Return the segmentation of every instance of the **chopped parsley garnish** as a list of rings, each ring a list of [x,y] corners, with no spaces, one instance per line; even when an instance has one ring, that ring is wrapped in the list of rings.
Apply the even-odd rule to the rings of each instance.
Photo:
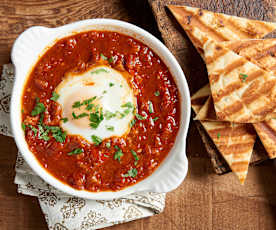
[[[111,146],[111,143],[110,142],[106,142],[105,146],[108,148],[112,147]]]
[[[88,111],[93,109],[95,106],[94,104],[88,104],[86,108],[87,111],[88,109]]]
[[[91,138],[94,144],[96,145],[100,145],[102,141],[103,140],[95,135],[92,135]]]
[[[72,106],[72,108],[78,108],[82,106],[82,103],[79,101],[78,101],[74,102],[74,104]]]
[[[120,85],[120,89],[121,88],[124,86]]]
[[[102,72],[108,73],[108,71],[107,70],[103,68],[98,68],[100,69],[97,69],[91,72],[91,74],[98,74]]]
[[[58,126],[44,126],[45,129],[50,131],[52,132],[52,136],[54,137],[56,141],[61,143],[65,142],[66,136],[66,132],[63,132],[61,128]]]
[[[123,117],[126,115],[128,115],[131,111],[131,109],[127,109],[123,111],[124,116]]]
[[[143,116],[138,114],[137,112],[135,115],[138,120],[143,120],[147,119],[147,115]]]
[[[82,113],[78,115],[77,115],[73,112],[72,111],[72,115],[74,119],[78,119],[88,116],[88,114],[86,113]]]
[[[32,116],[34,116],[38,115],[43,112],[45,111],[45,107],[44,104],[39,102],[39,98],[36,99],[36,104],[34,108],[31,113]]]
[[[65,124],[68,120],[68,118],[64,117],[66,118],[61,118],[61,119]]]
[[[24,113],[24,109],[21,110],[22,114]]]
[[[159,96],[160,94],[160,92],[159,91],[155,91],[154,94],[155,96]]]
[[[114,59],[112,55],[108,60],[109,63],[113,63]]]
[[[109,131],[114,131],[114,126],[108,126],[107,124],[106,129]]]
[[[106,94],[107,92],[105,89],[102,93],[102,94]]]
[[[60,96],[58,96],[60,95],[55,92],[54,93],[53,91],[52,96],[50,99],[54,101],[57,101]]]
[[[245,82],[247,77],[249,76],[247,75],[242,73],[238,74],[240,75],[240,80],[241,78],[242,82]]]
[[[116,144],[115,149],[117,149],[117,150],[114,155],[114,159],[119,161],[120,163],[121,158],[123,155],[123,153],[121,149],[120,149]]]
[[[123,177],[133,177],[133,178],[137,176],[138,172],[137,173],[137,169],[133,168],[129,170],[128,170],[127,174],[124,174]]]
[[[132,121],[131,119],[130,126],[133,127],[135,125],[136,121],[134,118]]]
[[[35,136],[36,136],[38,131],[37,128],[36,128],[31,125],[26,125],[26,127],[28,127],[33,131]]]
[[[220,133],[217,133],[217,137],[218,139],[222,136],[221,135]]]
[[[26,128],[26,126],[23,121],[21,125],[23,131],[25,132]]]
[[[88,105],[89,104],[97,98],[97,96],[94,96],[94,97],[84,100],[83,103],[84,105]]]
[[[103,114],[98,112],[98,111],[94,113],[90,113],[89,115],[89,119],[91,123],[89,124],[92,129],[96,129],[104,118],[103,119]]]
[[[120,106],[123,108],[133,108],[133,104],[130,102],[128,102],[122,105]]]
[[[44,129],[44,128],[43,126],[39,124],[38,127],[39,133],[38,138],[43,140],[47,141],[51,138],[48,136],[48,134],[50,130],[48,129]]]
[[[109,111],[106,111],[104,114],[105,119],[109,120],[114,117],[116,117],[116,113],[113,113]]]
[[[109,82],[109,87],[113,87],[114,85],[115,84],[111,82],[110,84]]]
[[[79,148],[77,148],[68,153],[69,157],[71,155],[76,155],[84,152],[83,151],[83,150]]]
[[[154,113],[153,105],[151,101],[148,101],[149,109],[149,113]]]
[[[101,53],[100,56],[103,60],[107,60],[108,58]]]
[[[156,118],[152,118],[153,122],[157,121],[159,118],[160,117],[154,117]]]
[[[40,115],[39,124],[42,124],[44,119],[45,114],[43,113]]]
[[[137,164],[139,160],[139,158],[137,154],[134,150],[131,150],[131,152],[135,160],[134,164],[137,165]]]

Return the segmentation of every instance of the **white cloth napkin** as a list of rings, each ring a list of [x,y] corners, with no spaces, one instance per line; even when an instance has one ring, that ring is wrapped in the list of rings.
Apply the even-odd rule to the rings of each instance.
[[[84,230],[97,229],[146,217],[162,212],[165,206],[165,193],[160,193],[142,192],[129,195],[122,198],[107,201],[99,200],[88,200],[68,195],[56,189],[45,182],[38,176],[31,169],[24,160],[20,153],[18,153],[15,169],[16,171],[15,182],[18,186],[18,192],[24,194],[38,197],[39,202],[50,230]],[[9,113],[9,109],[11,94],[14,78],[14,71],[12,63],[3,66],[2,77],[0,81],[0,134],[8,136],[12,136],[10,125]]]

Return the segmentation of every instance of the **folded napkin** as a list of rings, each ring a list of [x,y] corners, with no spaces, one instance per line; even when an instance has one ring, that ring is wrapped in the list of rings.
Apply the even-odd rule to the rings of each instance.
[[[39,202],[50,230],[89,230],[102,228],[125,222],[150,216],[161,213],[165,206],[165,193],[141,192],[132,194],[119,199],[109,200],[89,200],[71,196],[60,191],[51,186],[42,180],[27,164],[20,153],[18,153],[15,169],[16,171],[15,182],[18,186],[18,192],[24,194],[38,197]],[[0,81],[0,134],[8,136],[12,136],[10,125],[9,112],[9,107],[14,77],[14,70],[12,64],[3,65],[2,77]]]

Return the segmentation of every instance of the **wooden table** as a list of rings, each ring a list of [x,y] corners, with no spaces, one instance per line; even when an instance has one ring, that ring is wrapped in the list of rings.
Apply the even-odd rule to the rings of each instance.
[[[143,229],[147,230],[202,229],[276,229],[276,201],[275,170],[271,162],[250,169],[248,178],[245,187],[239,186],[235,177],[230,174],[222,176],[214,175],[211,165],[196,129],[190,129],[189,133],[187,153],[189,157],[189,173],[184,183],[175,191],[167,194],[166,209],[162,214],[152,217],[108,228],[109,229],[129,229],[134,230]],[[142,27],[160,38],[151,10],[146,0],[83,0],[79,1],[73,0],[25,0],[1,0],[0,7],[0,70],[4,63],[10,62],[10,49],[16,37],[27,28],[34,25],[40,25],[53,27],[69,23],[78,20],[99,17],[113,18],[128,21]],[[16,187],[13,183],[15,162],[17,149],[12,138],[0,136],[0,230],[25,229],[32,230],[48,229],[36,198],[17,194]]]

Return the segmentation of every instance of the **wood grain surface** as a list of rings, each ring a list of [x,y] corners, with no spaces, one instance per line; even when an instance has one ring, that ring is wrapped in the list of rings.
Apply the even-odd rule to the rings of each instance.
[[[267,162],[258,167],[250,168],[248,177],[245,186],[240,186],[238,181],[231,173],[221,176],[214,175],[209,159],[197,130],[192,126],[189,132],[189,141],[187,151],[189,158],[189,172],[187,178],[179,188],[167,195],[165,211],[160,215],[107,228],[113,230],[121,230],[125,229],[136,230],[177,230],[187,229],[191,230],[210,229],[276,229],[276,188],[274,176],[276,172],[272,162]],[[28,27],[35,25],[40,25],[54,27],[82,19],[101,17],[112,18],[128,21],[142,27],[161,39],[160,35],[150,8],[146,0],[83,0],[79,1],[73,0],[24,0],[0,0],[0,67],[10,61],[10,50],[15,38]],[[47,226],[36,198],[16,194],[16,187],[13,183],[14,173],[14,167],[17,150],[14,142],[11,138],[0,136],[0,230],[46,230]],[[190,59],[190,66],[196,78],[197,72],[198,58],[196,52],[190,52],[178,60]],[[206,1],[214,6],[233,2],[230,0],[223,0],[219,1]],[[186,2],[194,3],[205,2],[201,0],[191,0]],[[165,1],[159,1],[160,7],[164,7]],[[258,11],[259,4],[255,7],[248,9]],[[255,0],[257,2],[263,6],[263,1]],[[181,28],[177,28],[178,33],[182,34]],[[192,50],[191,46],[186,44],[188,49]],[[198,87],[204,82],[199,81]],[[267,2],[269,8],[272,4]],[[182,48],[178,47],[180,54]],[[238,4],[234,7],[241,8]],[[196,86],[192,90],[196,90]]]

